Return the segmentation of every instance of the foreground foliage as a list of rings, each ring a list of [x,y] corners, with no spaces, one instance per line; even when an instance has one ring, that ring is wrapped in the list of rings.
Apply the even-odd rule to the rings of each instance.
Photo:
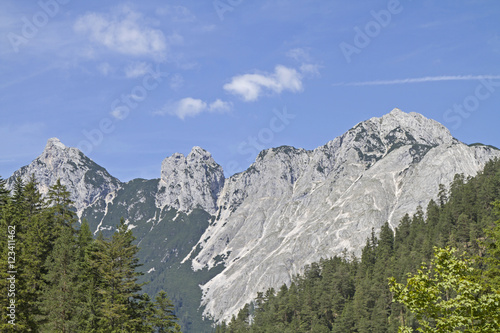
[[[0,179],[0,260],[1,291],[13,290],[9,296],[7,292],[0,293],[1,311],[0,332],[181,332],[172,305],[165,292],[159,292],[154,301],[146,294],[139,294],[143,286],[137,282],[140,275],[136,269],[140,266],[136,257],[139,248],[133,244],[134,238],[123,218],[116,230],[108,240],[101,235],[95,240],[86,221],[77,229],[77,219],[72,208],[68,190],[58,181],[49,191],[47,198],[43,199],[38,191],[36,182],[33,178],[26,184],[17,178],[12,195],[5,189],[5,181]]]
[[[440,249],[436,248],[435,255],[431,262],[430,267],[423,265],[414,275],[410,274],[406,285],[398,284],[394,278],[390,279],[391,290],[394,294],[394,300],[405,305],[411,312],[415,314],[420,326],[419,331],[427,333],[433,332],[440,333],[460,331],[461,332],[500,332],[500,291],[491,289],[483,280],[477,277],[482,273],[473,267],[469,259],[456,257],[457,250],[452,248]],[[400,326],[400,332],[411,332],[410,328],[406,326]]]

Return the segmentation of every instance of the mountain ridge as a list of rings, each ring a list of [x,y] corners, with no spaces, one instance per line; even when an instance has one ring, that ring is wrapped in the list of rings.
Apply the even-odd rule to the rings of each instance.
[[[221,167],[205,149],[195,146],[188,155],[176,153],[162,160],[160,178],[149,180],[135,179],[124,183],[115,178],[75,148],[67,147],[55,138],[49,139],[43,153],[27,166],[17,170],[7,183],[12,187],[14,177],[20,176],[25,181],[33,174],[42,187],[42,194],[59,178],[70,190],[80,219],[86,218],[94,231],[111,232],[122,215],[135,233],[144,248],[145,271],[151,279],[161,280],[170,267],[190,267],[195,272],[218,271],[193,285],[201,285],[204,315],[217,321],[228,319],[260,291],[287,283],[309,263],[337,254],[346,249],[357,254],[373,228],[377,230],[387,220],[394,229],[404,213],[413,213],[417,207],[436,197],[439,184],[449,184],[456,173],[475,175],[489,159],[500,156],[500,152],[485,145],[468,146],[453,137],[442,124],[416,113],[407,113],[394,108],[389,114],[360,122],[340,136],[313,150],[284,146],[262,150],[245,171],[226,178]],[[172,228],[198,210],[191,222],[195,231],[178,251],[183,241],[159,240],[158,232],[164,233],[166,226]]]

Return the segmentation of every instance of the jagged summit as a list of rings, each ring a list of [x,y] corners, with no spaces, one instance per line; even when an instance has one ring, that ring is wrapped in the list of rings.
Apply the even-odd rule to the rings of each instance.
[[[88,158],[81,151],[76,148],[68,147],[61,142],[58,138],[54,137],[53,138],[49,138],[43,152],[38,158],[40,160],[44,162],[48,162],[49,166],[56,167],[58,162],[62,160],[75,160],[75,163],[79,163],[77,161]]]
[[[103,168],[98,165],[77,148],[69,147],[63,144],[58,138],[54,137],[48,139],[45,147],[43,151],[31,164],[35,162],[39,164],[46,165],[48,169],[52,173],[59,173],[63,170],[67,173],[74,169],[82,167],[90,169],[102,169],[107,173]],[[63,181],[65,177],[61,177]]]
[[[180,153],[175,153],[171,156],[164,159],[161,168],[161,177],[158,187],[158,193],[156,199],[156,207],[161,208],[168,206],[183,211],[189,211],[195,208],[201,208],[211,213],[216,212],[216,203],[218,195],[224,184],[224,176],[222,167],[217,164],[209,152],[200,147],[195,146],[187,156]]]
[[[391,140],[390,136],[402,137],[400,134],[404,135],[409,141],[414,141],[414,143],[422,144],[435,145],[447,143],[451,143],[454,139],[447,128],[435,120],[427,118],[421,114],[414,112],[406,113],[396,107],[389,113],[380,117],[374,117],[357,125],[356,127],[361,125],[376,132],[380,135],[381,139]]]
[[[62,149],[66,149],[67,148],[58,138],[54,137],[48,139],[47,142],[46,146],[44,150]]]
[[[198,146],[194,146],[190,152],[187,157],[187,160],[202,159],[206,160],[211,159],[213,160],[212,157],[211,153],[202,148]]]
[[[392,109],[390,113],[388,114],[397,114],[395,115],[399,114],[404,113],[402,110],[396,107],[397,108]]]

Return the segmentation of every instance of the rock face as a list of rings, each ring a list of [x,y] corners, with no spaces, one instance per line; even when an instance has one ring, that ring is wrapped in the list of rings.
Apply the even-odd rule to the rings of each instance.
[[[198,245],[201,251],[184,260],[192,260],[193,270],[224,264],[224,270],[203,286],[205,314],[219,320],[228,319],[244,305],[255,297],[257,292],[291,282],[291,277],[300,272],[304,266],[322,258],[339,254],[345,249],[358,253],[373,229],[378,230],[386,220],[395,228],[404,214],[415,212],[419,204],[425,207],[430,199],[436,198],[439,184],[449,184],[457,172],[473,176],[494,156],[500,156],[499,151],[484,146],[470,147],[453,138],[444,126],[417,113],[407,114],[396,108],[390,113],[380,118],[373,118],[359,124],[338,138],[312,151],[287,147],[274,148],[261,152],[249,169],[228,179],[216,203],[219,209],[215,223],[208,227]]]
[[[202,284],[204,315],[220,320],[228,319],[261,291],[287,283],[308,264],[340,253],[345,249],[358,255],[373,227],[377,232],[386,220],[395,228],[404,214],[415,212],[419,204],[425,208],[429,200],[437,198],[439,184],[449,185],[456,173],[474,176],[492,157],[500,157],[500,151],[484,145],[468,146],[453,138],[444,126],[417,113],[406,113],[396,108],[387,115],[362,122],[339,137],[312,151],[285,146],[262,151],[246,171],[225,179],[221,168],[208,152],[196,146],[188,155],[175,154],[163,160],[160,179],[148,180],[137,179],[123,184],[76,149],[66,147],[58,139],[49,139],[44,152],[29,165],[17,170],[7,183],[10,189],[18,176],[26,181],[34,173],[43,195],[59,179],[70,191],[80,218],[86,218],[94,231],[112,231],[122,215],[140,241],[140,255],[151,278],[170,282],[182,269],[199,271],[207,266],[212,273],[209,278],[199,272],[200,281],[192,279],[186,289]]]
[[[183,154],[177,153],[165,159],[162,164],[161,171],[161,178],[158,187],[158,192],[156,200],[157,207],[160,208],[168,206],[183,211],[190,211],[195,208],[201,208],[210,213],[215,213],[217,197],[224,184],[224,176],[222,167],[215,162],[210,153],[199,147],[194,147],[185,158]]]
[[[26,183],[33,174],[39,184],[38,187],[41,194],[46,196],[50,186],[54,185],[58,179],[70,190],[71,197],[77,210],[78,216],[81,216],[83,210],[109,194],[119,189],[122,184],[119,180],[113,177],[103,168],[95,163],[76,148],[67,147],[56,138],[49,139],[45,148],[41,155],[29,164],[16,171],[7,181],[7,188],[12,189],[15,180],[18,176]]]

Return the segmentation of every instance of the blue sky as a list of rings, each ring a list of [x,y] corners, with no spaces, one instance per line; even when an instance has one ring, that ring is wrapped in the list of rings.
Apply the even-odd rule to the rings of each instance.
[[[20,1],[0,0],[0,175],[7,177],[41,153],[49,137],[57,137],[68,146],[77,147],[123,182],[135,178],[159,178],[162,159],[176,152],[188,153],[194,145],[209,150],[228,175],[244,170],[251,164],[260,149],[284,145],[313,149],[339,136],[360,121],[390,112],[394,108],[418,112],[447,126],[455,137],[467,143],[480,142],[500,147],[499,123],[500,89],[500,2],[494,0],[452,1],[371,0],[367,1],[282,0],[264,1],[235,0],[131,1],[94,1],[56,0]]]

